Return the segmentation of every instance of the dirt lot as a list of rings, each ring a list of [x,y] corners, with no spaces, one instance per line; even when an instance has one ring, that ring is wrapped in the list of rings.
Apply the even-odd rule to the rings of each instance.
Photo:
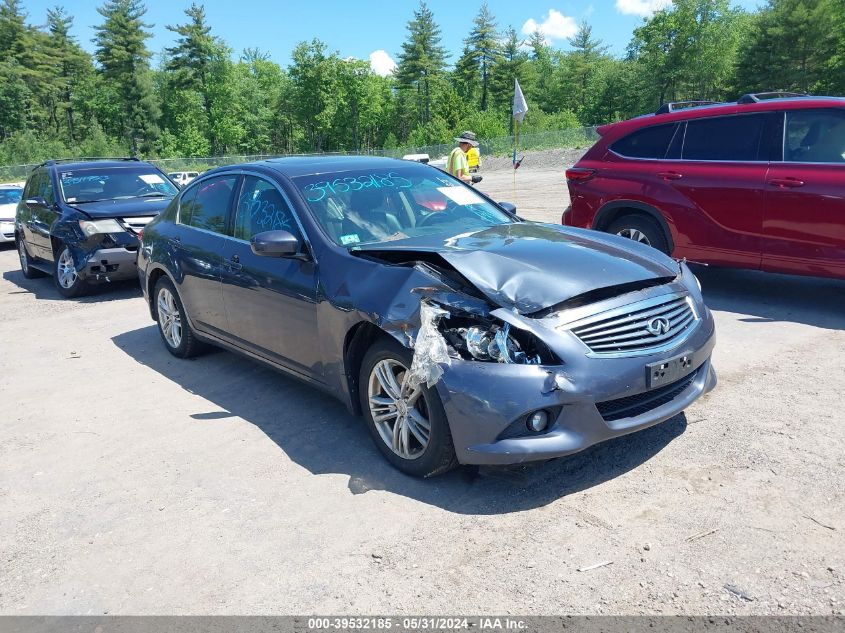
[[[78,301],[61,300],[48,280],[24,280],[14,250],[0,250],[1,387],[4,411],[0,428],[0,614],[498,613],[659,613],[820,614],[845,613],[845,283],[734,271],[698,270],[720,331],[715,360],[721,384],[681,416],[649,430],[601,445],[572,458],[522,468],[463,470],[429,481],[410,480],[388,467],[371,444],[362,423],[321,393],[228,352],[211,353],[194,361],[180,361],[167,355],[135,285],[113,287]],[[517,204],[527,217],[556,220],[567,201],[562,169],[533,167],[527,161],[518,174]],[[482,188],[510,200],[510,171],[486,173]]]

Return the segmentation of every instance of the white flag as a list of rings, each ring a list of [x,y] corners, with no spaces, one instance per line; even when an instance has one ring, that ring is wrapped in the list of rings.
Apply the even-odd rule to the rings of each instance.
[[[528,106],[518,81],[518,79],[515,79],[515,91],[513,101],[513,106],[512,110],[514,119],[518,122],[522,122],[528,110]]]

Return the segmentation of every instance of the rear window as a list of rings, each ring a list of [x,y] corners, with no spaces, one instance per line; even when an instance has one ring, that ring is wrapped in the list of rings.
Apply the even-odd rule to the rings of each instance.
[[[766,119],[764,115],[735,116],[689,120],[687,124],[682,153],[682,158],[686,160],[727,161],[753,161],[758,160],[761,139]]]
[[[675,122],[641,129],[617,141],[611,146],[611,150],[620,155],[633,158],[660,159],[665,158],[676,128]]]

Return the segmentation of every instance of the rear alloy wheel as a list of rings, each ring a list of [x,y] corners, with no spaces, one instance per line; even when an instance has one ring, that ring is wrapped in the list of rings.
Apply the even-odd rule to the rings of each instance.
[[[31,266],[31,258],[28,253],[23,239],[19,238],[17,242],[17,248],[19,256],[22,273],[26,279],[32,279],[42,277],[46,274]]]
[[[363,360],[359,381],[359,396],[369,430],[378,448],[391,464],[409,475],[427,477],[446,472],[458,464],[445,412],[436,390],[422,385],[413,388],[409,382],[412,352],[391,339],[380,339],[373,344]]]
[[[663,230],[657,222],[651,218],[640,214],[628,214],[614,220],[605,231],[652,247],[664,253],[669,254],[668,240]]]
[[[60,244],[55,262],[54,271],[54,278],[56,286],[60,294],[66,298],[73,298],[84,294],[87,289],[87,284],[79,275],[69,247],[64,244]]]
[[[202,345],[195,335],[188,322],[183,305],[171,281],[163,276],[157,283],[153,294],[156,318],[161,336],[169,352],[180,358],[189,358],[196,355],[201,349]]]

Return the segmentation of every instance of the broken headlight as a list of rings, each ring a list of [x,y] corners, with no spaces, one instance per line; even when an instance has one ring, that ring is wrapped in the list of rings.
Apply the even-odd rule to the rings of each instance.
[[[444,322],[443,333],[447,341],[461,356],[467,360],[517,364],[556,364],[560,362],[546,345],[530,333],[513,328],[507,323],[468,323],[464,326],[450,327],[454,318]]]

